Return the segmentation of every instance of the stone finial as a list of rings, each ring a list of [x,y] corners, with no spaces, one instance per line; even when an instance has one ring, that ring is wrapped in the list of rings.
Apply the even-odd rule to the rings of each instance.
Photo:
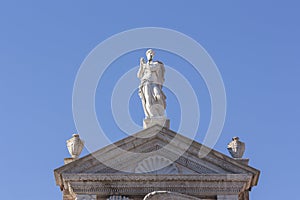
[[[243,156],[245,149],[245,143],[244,143],[240,141],[239,142],[239,137],[233,137],[231,142],[228,144],[227,148],[232,157],[237,159],[241,159]]]
[[[83,149],[84,145],[84,141],[79,138],[79,134],[73,134],[73,137],[70,139],[66,141],[68,150],[70,154],[73,159],[77,159],[81,153]]]

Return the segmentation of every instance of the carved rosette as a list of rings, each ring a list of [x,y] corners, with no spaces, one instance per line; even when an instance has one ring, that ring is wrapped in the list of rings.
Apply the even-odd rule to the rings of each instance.
[[[66,141],[68,150],[71,156],[71,157],[75,159],[78,158],[82,151],[84,146],[84,141],[83,141],[80,139],[78,134],[73,134],[73,137],[70,139]]]

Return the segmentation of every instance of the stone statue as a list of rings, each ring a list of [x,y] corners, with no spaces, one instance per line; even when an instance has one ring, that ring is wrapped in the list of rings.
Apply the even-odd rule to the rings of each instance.
[[[162,88],[164,81],[164,75],[165,71],[164,64],[159,61],[153,61],[153,56],[154,58],[155,53],[152,49],[146,50],[146,56],[148,61],[146,63],[143,57],[140,60],[140,67],[138,71],[137,76],[141,81],[139,88],[139,95],[141,99],[145,115],[145,119],[161,118],[165,118],[166,101],[166,97],[163,91],[162,92]]]

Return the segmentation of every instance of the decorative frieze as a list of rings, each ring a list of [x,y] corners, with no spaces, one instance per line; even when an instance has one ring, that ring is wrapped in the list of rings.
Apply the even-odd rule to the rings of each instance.
[[[217,198],[217,200],[239,200],[238,195],[218,195]]]
[[[108,199],[107,197],[107,200],[129,200],[129,198],[124,196],[120,196],[114,195],[112,197],[111,195]]]
[[[132,195],[136,196],[137,195],[141,196],[153,191],[165,190],[166,191],[177,192],[185,194],[195,195],[195,196],[199,195],[228,194],[238,194],[247,184],[247,180],[241,177],[237,181],[236,175],[224,177],[220,174],[221,178],[219,180],[217,176],[208,178],[204,176],[199,177],[187,176],[184,178],[183,176],[171,175],[167,177],[163,175],[158,175],[160,176],[153,175],[147,180],[147,175],[141,176],[131,175],[127,175],[123,175],[131,180],[126,181],[118,179],[114,179],[99,181],[85,181],[81,178],[82,182],[74,181],[70,181],[70,186],[75,193],[85,193],[89,194],[94,193],[98,194],[102,196],[113,194],[121,194],[130,196]]]
[[[80,194],[76,195],[76,196],[75,200],[97,200],[97,199],[96,195],[78,195]]]

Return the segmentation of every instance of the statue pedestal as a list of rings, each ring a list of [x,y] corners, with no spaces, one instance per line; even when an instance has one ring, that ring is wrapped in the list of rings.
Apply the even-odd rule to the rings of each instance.
[[[152,118],[144,119],[143,122],[143,127],[144,129],[152,126],[156,124],[160,125],[169,129],[170,127],[170,120],[164,117],[158,117],[156,118]]]

